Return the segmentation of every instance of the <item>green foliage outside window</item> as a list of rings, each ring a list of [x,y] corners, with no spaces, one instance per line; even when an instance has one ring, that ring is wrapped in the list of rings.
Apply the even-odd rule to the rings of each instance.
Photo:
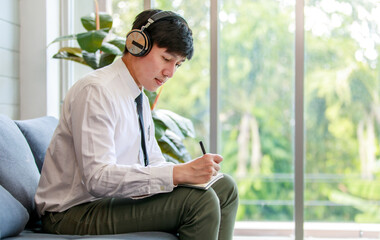
[[[304,89],[305,147],[305,221],[368,222],[379,223],[378,185],[380,169],[380,117],[379,32],[378,3],[369,0],[361,1],[314,0],[305,2],[305,85]],[[219,56],[218,63],[220,108],[219,113],[221,136],[220,152],[224,158],[222,170],[234,176],[238,183],[240,202],[237,220],[278,221],[293,221],[294,192],[293,177],[294,85],[295,1],[269,0],[248,1],[223,0],[219,2]],[[184,15],[194,32],[195,54],[185,71],[181,68],[166,88],[170,95],[165,95],[161,104],[175,111],[191,110],[190,115],[200,136],[205,135],[202,119],[208,119],[209,64],[210,58],[209,34],[210,28],[208,4],[203,1],[181,1],[155,0],[155,6],[162,9],[173,10]],[[373,47],[364,46],[360,38],[373,43]],[[184,100],[180,102],[176,101],[180,95]],[[190,94],[183,94],[185,90]]]

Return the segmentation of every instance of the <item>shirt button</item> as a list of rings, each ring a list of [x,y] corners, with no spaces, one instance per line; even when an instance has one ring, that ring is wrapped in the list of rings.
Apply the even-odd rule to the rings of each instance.
[[[160,186],[160,190],[162,191],[166,189],[165,188],[164,186]]]

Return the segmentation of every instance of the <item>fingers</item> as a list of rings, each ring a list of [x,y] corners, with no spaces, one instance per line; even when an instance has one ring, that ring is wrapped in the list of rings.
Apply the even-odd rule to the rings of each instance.
[[[205,154],[202,158],[201,160],[205,163],[205,167],[210,169],[209,170],[210,177],[213,176],[217,175],[220,169],[221,168],[219,164],[223,159],[220,155],[216,154]]]
[[[219,164],[220,163],[223,161],[223,157],[221,155],[217,154],[212,154],[213,156],[213,161]]]
[[[202,156],[202,158],[207,159],[209,159],[213,161],[218,164],[222,162],[223,161],[223,157],[221,155],[217,154],[206,154]]]
[[[213,166],[216,172],[219,172],[220,168],[220,165],[216,163],[215,162]]]
[[[204,183],[210,180],[213,176],[217,175],[221,168],[219,164],[223,159],[220,155],[214,154],[206,154],[189,162],[182,164],[176,165],[173,171],[173,183],[177,184],[184,183]]]

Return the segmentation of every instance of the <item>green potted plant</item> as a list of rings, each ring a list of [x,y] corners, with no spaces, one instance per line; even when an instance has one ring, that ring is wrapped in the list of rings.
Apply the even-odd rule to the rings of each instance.
[[[121,56],[124,50],[125,42],[124,38],[112,34],[111,30],[113,21],[112,16],[106,13],[96,12],[95,13],[82,17],[81,22],[83,26],[87,31],[82,33],[59,37],[52,42],[53,43],[70,40],[76,40],[80,47],[63,47],[52,57],[56,59],[62,59],[77,62],[90,67],[96,69],[109,65],[114,61],[116,57]],[[155,126],[155,135],[159,145],[167,161],[175,162],[176,163],[189,161],[191,158],[183,142],[186,137],[195,138],[195,133],[193,124],[190,120],[179,115],[171,111],[162,109],[154,109],[160,93],[145,91],[146,95],[148,96],[152,112],[152,115]]]

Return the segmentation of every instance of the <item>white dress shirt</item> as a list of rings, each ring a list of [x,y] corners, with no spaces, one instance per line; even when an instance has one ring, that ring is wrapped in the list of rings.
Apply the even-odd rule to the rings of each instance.
[[[173,190],[173,164],[166,162],[155,139],[154,126],[149,105],[148,99],[144,93],[143,108],[145,137],[149,159],[149,165],[145,168],[141,146],[141,139],[135,99],[141,92],[122,60],[118,59],[112,64],[89,74],[74,84],[67,94],[65,98],[59,123],[47,151],[35,199],[38,212],[43,215],[45,211],[60,212],[76,205],[106,197],[130,198],[153,195],[158,193],[169,192]]]

